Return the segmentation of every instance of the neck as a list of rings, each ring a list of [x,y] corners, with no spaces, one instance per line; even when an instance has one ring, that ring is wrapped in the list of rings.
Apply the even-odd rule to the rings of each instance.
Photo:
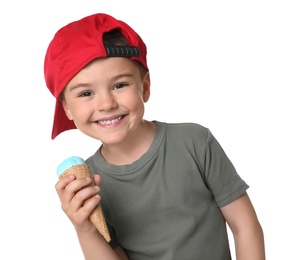
[[[137,133],[123,143],[115,145],[107,145],[103,144],[101,148],[101,154],[108,163],[116,165],[125,165],[130,164],[139,159],[143,154],[147,152],[153,140],[156,126],[153,122],[145,121],[140,128]]]

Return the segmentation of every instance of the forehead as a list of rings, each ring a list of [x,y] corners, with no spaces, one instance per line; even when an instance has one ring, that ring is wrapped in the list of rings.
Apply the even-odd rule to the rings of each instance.
[[[109,58],[98,58],[94,60],[89,63],[84,67],[71,79],[67,85],[74,84],[78,84],[78,81],[86,81],[86,82],[94,80],[109,80],[118,77],[122,75],[129,75],[135,77],[140,76],[139,69],[136,63],[127,58],[119,57],[111,57]]]
[[[136,62],[130,60],[130,59],[122,57],[110,57],[108,58],[99,58],[95,59],[89,63],[78,72],[77,74],[82,73],[91,72],[99,72],[104,71],[109,74],[115,74],[120,73],[123,71],[129,71],[133,72],[138,69]],[[105,74],[101,75],[105,77]]]

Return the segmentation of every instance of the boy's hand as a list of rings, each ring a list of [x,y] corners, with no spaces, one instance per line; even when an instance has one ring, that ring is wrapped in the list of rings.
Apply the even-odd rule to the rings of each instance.
[[[77,232],[92,232],[96,231],[96,228],[90,220],[89,217],[91,213],[98,204],[100,200],[100,196],[98,195],[99,189],[100,179],[99,175],[95,175],[93,179],[94,179],[95,186],[90,186],[91,178],[82,178],[76,179],[74,175],[70,175],[59,179],[55,186],[57,192],[60,199],[62,209],[68,217],[74,226]]]

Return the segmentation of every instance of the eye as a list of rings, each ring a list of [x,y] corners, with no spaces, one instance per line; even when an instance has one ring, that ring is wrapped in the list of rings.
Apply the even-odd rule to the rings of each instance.
[[[116,89],[120,89],[128,85],[127,83],[119,83],[115,85],[114,88],[114,89],[118,90]]]
[[[85,91],[81,93],[80,92],[79,97],[85,97],[90,96],[93,94],[89,91]]]

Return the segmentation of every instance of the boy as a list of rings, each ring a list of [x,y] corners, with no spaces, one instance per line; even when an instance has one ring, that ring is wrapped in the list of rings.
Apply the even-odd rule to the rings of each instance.
[[[169,260],[216,260],[231,259],[226,222],[234,235],[237,260],[246,259],[260,260],[265,258],[263,231],[246,191],[249,187],[240,177],[217,141],[207,128],[193,123],[168,124],[156,121],[150,122],[144,119],[144,103],[150,99],[150,76],[146,61],[146,46],[137,33],[125,23],[105,14],[95,14],[69,24],[59,30],[49,45],[45,59],[45,78],[47,86],[56,99],[55,114],[52,135],[52,140],[63,131],[76,128],[85,134],[101,142],[99,149],[86,160],[94,176],[95,187],[89,187],[91,179],[77,179],[73,176],[60,179],[56,185],[62,208],[74,225],[85,259],[133,259],[144,260],[148,259]],[[92,224],[88,217],[100,200],[112,238],[109,245]]]

